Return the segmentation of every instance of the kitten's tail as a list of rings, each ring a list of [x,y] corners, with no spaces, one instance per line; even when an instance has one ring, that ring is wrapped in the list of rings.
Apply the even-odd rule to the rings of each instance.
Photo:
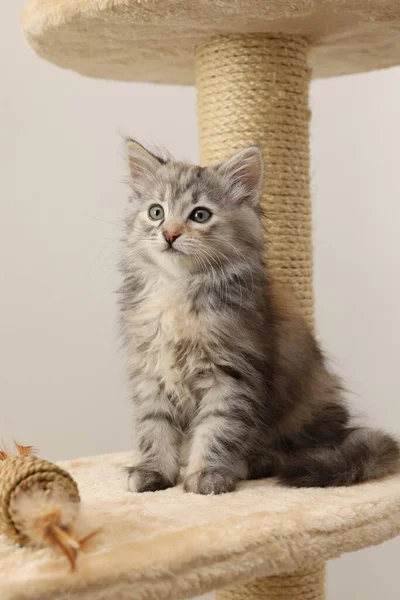
[[[352,430],[342,444],[336,447],[308,450],[283,467],[279,477],[281,482],[287,485],[295,487],[312,487],[345,486],[357,483],[380,478],[400,471],[400,447],[397,441],[389,435],[380,431],[366,428],[357,428]]]

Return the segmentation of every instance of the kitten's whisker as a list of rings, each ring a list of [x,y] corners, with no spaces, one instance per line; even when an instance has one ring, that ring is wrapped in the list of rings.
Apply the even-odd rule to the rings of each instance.
[[[221,255],[228,263],[230,265],[237,277],[237,282],[239,287],[240,297],[240,302],[238,314],[239,314],[241,309],[243,305],[243,295],[242,286],[240,282],[240,276],[238,271],[235,266],[230,260],[222,251],[215,249],[214,250],[214,251]],[[226,282],[226,277],[225,280]],[[227,282],[226,285],[227,287]]]
[[[251,278],[251,291],[255,290],[254,289],[254,283],[253,270],[249,261],[243,252],[242,252],[237,248],[230,242],[224,238],[224,243],[226,243],[243,261],[248,267],[248,271],[246,271],[250,274]],[[214,235],[213,239],[217,240]]]
[[[212,287],[216,287],[214,282],[219,283],[219,280],[214,268],[213,267],[210,261],[207,256],[204,259],[204,252],[201,248],[197,248],[197,252],[201,254],[203,258],[202,257],[202,262],[205,266],[204,272],[207,274],[207,267],[212,270],[211,271],[211,283]],[[221,298],[220,301],[218,302],[221,302]]]
[[[216,278],[216,279],[220,286],[221,290],[221,298],[220,302],[224,300],[224,308],[226,309],[228,298],[228,287],[222,262],[217,257],[212,254],[206,249],[203,247],[199,248],[209,259],[208,263],[213,272],[215,271],[211,265],[211,261],[216,262],[220,270],[220,276]]]
[[[211,282],[213,288],[215,280],[218,284],[220,280],[216,276],[215,271],[209,259],[209,255],[199,246],[195,244],[191,244],[194,251],[195,256],[201,261],[202,269],[206,276],[208,269],[211,269]]]
[[[91,216],[90,218],[93,220],[103,223],[111,225],[117,227],[117,228],[122,230],[123,228],[122,224],[118,222],[114,222],[103,219],[96,217]]]

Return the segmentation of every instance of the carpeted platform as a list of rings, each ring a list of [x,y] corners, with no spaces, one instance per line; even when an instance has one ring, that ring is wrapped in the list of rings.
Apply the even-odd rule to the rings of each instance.
[[[216,497],[185,494],[180,487],[156,493],[136,494],[128,493],[123,466],[129,463],[128,453],[75,460],[60,464],[69,470],[79,485],[82,498],[82,518],[88,528],[102,526],[102,533],[93,541],[89,552],[80,556],[76,574],[70,574],[64,557],[58,557],[50,550],[36,550],[15,546],[0,535],[0,600],[119,600],[185,598],[229,585],[285,572],[311,568],[343,553],[380,543],[400,533],[400,476],[349,488],[323,489],[287,489],[279,486],[272,480],[244,483],[237,492]]]

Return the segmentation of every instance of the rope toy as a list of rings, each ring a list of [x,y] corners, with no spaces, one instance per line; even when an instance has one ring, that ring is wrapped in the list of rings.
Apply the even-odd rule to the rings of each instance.
[[[33,446],[22,446],[14,442],[18,453],[17,457],[0,448],[0,532],[19,544],[40,547],[50,546],[58,549],[67,557],[72,571],[76,571],[76,563],[79,552],[98,531],[94,531],[78,540],[74,531],[80,507],[80,497],[77,485],[71,475],[56,465],[36,457]]]

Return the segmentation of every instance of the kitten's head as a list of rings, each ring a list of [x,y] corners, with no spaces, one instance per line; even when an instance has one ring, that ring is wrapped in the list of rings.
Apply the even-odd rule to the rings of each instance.
[[[135,141],[127,140],[127,148],[132,190],[132,201],[128,211],[126,239],[129,253],[133,263],[139,261],[157,265],[171,274],[180,274],[188,270],[193,272],[217,270],[234,270],[238,263],[260,254],[262,246],[262,231],[259,210],[263,173],[262,155],[258,147],[250,147],[238,152],[218,166],[204,168],[161,158],[151,153]]]

